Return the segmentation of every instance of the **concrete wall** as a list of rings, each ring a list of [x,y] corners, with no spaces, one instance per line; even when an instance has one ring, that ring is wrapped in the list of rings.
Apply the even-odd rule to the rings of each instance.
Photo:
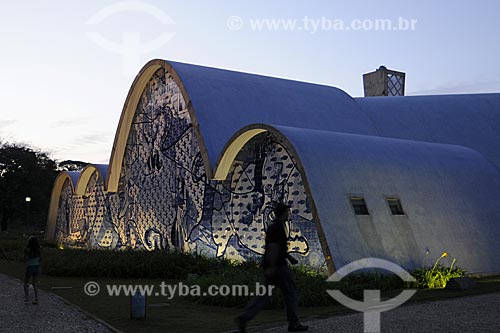
[[[464,147],[385,138],[277,127],[288,138],[300,157],[318,212],[319,217],[335,266],[340,267],[360,258],[377,257],[388,259],[410,269],[431,264],[444,252],[457,259],[457,264],[472,272],[500,271],[500,210],[497,202],[500,197],[500,175],[495,167],[475,151]],[[349,196],[361,196],[365,198],[370,216],[355,216],[349,201]],[[406,216],[392,216],[385,198],[400,197]]]
[[[471,148],[481,153],[487,159],[500,168],[500,94],[476,94],[472,95],[413,96],[384,98],[380,97],[361,98],[355,99],[361,107],[361,111],[369,117],[379,136],[406,139],[420,141],[460,145]]]

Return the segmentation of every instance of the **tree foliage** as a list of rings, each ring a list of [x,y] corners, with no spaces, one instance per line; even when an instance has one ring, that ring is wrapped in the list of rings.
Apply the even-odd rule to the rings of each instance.
[[[41,226],[45,224],[50,198],[51,191],[53,183],[57,174],[55,161],[51,159],[47,153],[32,148],[24,144],[14,143],[4,143],[0,142],[0,214],[2,217],[2,229],[6,229],[6,223],[27,223],[28,213],[29,208],[29,223]],[[31,201],[28,204],[24,198],[30,197]]]
[[[66,160],[58,163],[58,169],[61,171],[81,171],[83,170],[85,166],[89,164],[88,162],[70,160]]]

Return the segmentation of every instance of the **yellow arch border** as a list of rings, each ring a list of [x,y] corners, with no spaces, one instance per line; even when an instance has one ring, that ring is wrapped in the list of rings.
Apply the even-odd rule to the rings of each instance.
[[[64,171],[64,172],[59,173],[54,182],[52,189],[47,222],[47,228],[45,234],[46,239],[49,241],[55,241],[55,230],[57,219],[57,215],[60,197],[63,186],[66,180],[70,180],[71,187],[73,194],[75,191],[74,184],[69,172]]]
[[[171,75],[179,88],[187,107],[198,143],[208,179],[212,177],[212,170],[203,138],[199,126],[195,111],[185,87],[178,74],[171,64],[165,60],[159,59],[155,59],[148,62],[139,72],[131,86],[122,111],[114,141],[105,186],[106,191],[115,193],[118,189],[118,185],[127,142],[133,119],[138,105],[145,88],[149,81],[157,70],[163,68]]]
[[[212,170],[203,138],[199,126],[195,111],[184,85],[179,76],[171,64],[165,60],[159,59],[155,59],[148,62],[140,71],[134,80],[129,91],[122,110],[111,153],[110,162],[105,176],[100,169],[91,164],[85,167],[79,177],[76,185],[73,189],[73,193],[77,195],[83,195],[90,178],[95,171],[99,172],[103,178],[105,191],[115,193],[118,189],[119,182],[126,146],[132,123],[136,110],[146,86],[156,71],[162,68],[171,75],[179,88],[187,107],[193,126],[204,164],[206,173],[208,178],[212,178]],[[55,227],[57,216],[57,212],[62,186],[66,177],[71,178],[67,172],[63,172],[55,180],[52,191],[47,224],[47,230],[46,239],[53,240],[55,236]]]
[[[246,126],[233,135],[226,144],[217,162],[214,170],[212,170],[206,147],[195,111],[186,89],[177,72],[166,60],[155,59],[148,62],[140,71],[132,84],[123,107],[114,141],[109,165],[107,171],[107,175],[103,175],[101,171],[93,165],[87,165],[80,174],[75,188],[68,172],[63,172],[56,178],[52,191],[47,224],[46,238],[50,241],[54,241],[58,206],[62,188],[66,179],[71,181],[73,193],[77,195],[83,195],[92,174],[97,171],[103,178],[106,192],[117,193],[126,146],[132,123],[136,110],[146,86],[156,71],[162,68],[171,75],[179,88],[187,107],[203,160],[207,177],[216,180],[225,180],[232,164],[238,153],[245,144],[258,134],[265,132],[270,132],[277,136],[293,154],[297,162],[297,166],[303,178],[306,192],[311,199],[311,206],[314,221],[329,272],[333,274],[336,270],[326,239],[312,194],[305,170],[295,149],[286,136],[273,126],[262,124],[255,124]]]
[[[57,214],[61,192],[66,179],[70,180],[72,190],[72,194],[81,196],[85,194],[85,190],[92,175],[96,172],[105,182],[105,175],[103,175],[99,167],[93,164],[88,164],[82,171],[78,173],[78,178],[75,185],[68,171],[63,171],[57,176],[52,189],[51,197],[49,207],[49,211],[47,220],[46,239],[53,242],[55,239],[55,231],[57,220]]]
[[[105,183],[106,182],[105,175],[103,175],[101,171],[96,165],[92,164],[88,164],[80,173],[77,183],[74,190],[75,195],[77,195],[81,196],[85,194],[85,191],[92,175],[93,175],[96,171],[99,176],[103,178],[103,182]]]
[[[226,144],[221,154],[218,159],[215,169],[214,175],[214,179],[222,180],[226,179],[230,170],[231,166],[242,147],[254,137],[260,133],[269,132],[276,136],[280,141],[292,154],[297,164],[297,167],[302,177],[306,193],[311,199],[311,207],[314,221],[329,273],[332,274],[336,271],[336,267],[333,261],[331,254],[321,223],[314,199],[307,178],[307,174],[299,155],[293,145],[283,133],[278,129],[272,126],[264,124],[253,124],[244,127],[234,134]]]

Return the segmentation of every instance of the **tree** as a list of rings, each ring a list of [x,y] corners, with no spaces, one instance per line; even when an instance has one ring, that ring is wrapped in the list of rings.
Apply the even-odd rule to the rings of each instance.
[[[90,164],[82,161],[66,160],[58,163],[58,169],[61,171],[82,171],[86,165]]]
[[[41,226],[45,223],[49,204],[51,191],[54,180],[57,175],[56,164],[47,153],[36,150],[23,144],[15,143],[4,143],[0,142],[0,213],[2,217],[2,230],[7,230],[7,222],[22,222]],[[31,201],[26,203],[26,197],[30,197]],[[29,208],[29,221],[27,221]]]

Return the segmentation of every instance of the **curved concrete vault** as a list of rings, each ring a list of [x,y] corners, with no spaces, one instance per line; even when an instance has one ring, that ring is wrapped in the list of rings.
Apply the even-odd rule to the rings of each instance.
[[[500,141],[500,94],[354,99],[338,88],[154,59],[145,65],[134,80],[124,105],[113,146],[109,165],[89,165],[80,174],[62,173],[54,183],[47,227],[47,238],[81,247],[104,248],[176,249],[242,260],[259,257],[263,252],[263,241],[274,201],[282,201],[292,205],[292,217],[288,224],[289,250],[297,254],[305,264],[333,270],[357,259],[374,256],[391,260],[409,269],[428,264],[445,250],[457,258],[460,265],[473,272],[500,271],[500,260],[494,254],[500,251],[500,209],[495,208],[500,196],[499,149],[487,144]],[[369,215],[357,215],[349,201],[362,196]],[[387,200],[396,198],[402,205],[405,214],[393,216]],[[438,133],[428,130],[426,124],[439,123],[445,126],[447,118],[451,126]],[[475,126],[485,128],[481,132],[464,130],[475,116]]]

